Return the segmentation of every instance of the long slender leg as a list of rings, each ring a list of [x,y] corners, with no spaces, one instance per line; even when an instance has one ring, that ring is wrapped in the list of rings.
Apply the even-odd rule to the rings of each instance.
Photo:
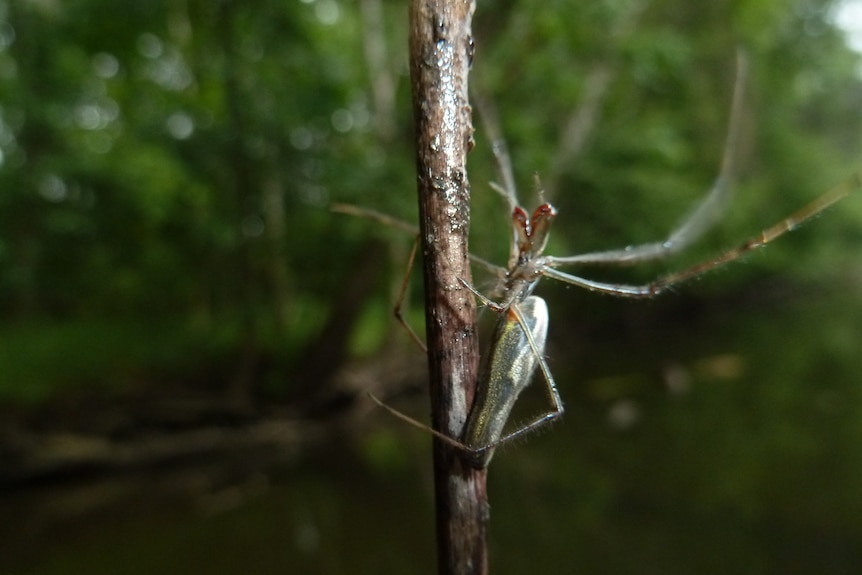
[[[406,270],[401,284],[398,297],[393,311],[395,316],[398,321],[422,350],[427,353],[427,347],[409,323],[405,319],[402,312],[404,302],[409,284],[410,277],[413,267],[417,250],[421,239],[417,233],[411,249]]]
[[[416,237],[413,243],[394,309],[394,314],[399,323],[403,326],[410,336],[423,351],[427,351],[426,345],[405,319],[402,312],[404,302],[420,239],[417,227],[378,211],[346,204],[333,204],[330,209],[335,212],[373,220],[377,221],[389,227],[409,233]]]
[[[349,204],[335,203],[329,209],[334,212],[376,221],[390,228],[396,229],[414,236],[415,240],[411,252],[406,270],[395,306],[395,314],[397,319],[408,331],[412,339],[418,343],[421,348],[425,351],[425,345],[411,327],[405,323],[406,321],[401,314],[401,310],[406,294],[407,287],[417,251],[419,239],[419,230],[416,226],[378,211]],[[471,254],[469,256],[472,262],[495,276],[500,277],[506,273],[504,269],[478,256]]]
[[[623,297],[638,298],[646,298],[654,296],[672,286],[700,275],[710,270],[739,258],[749,252],[765,245],[786,233],[796,228],[847,196],[856,190],[862,189],[862,169],[804,207],[778,223],[764,230],[758,235],[708,261],[699,263],[680,271],[671,273],[647,284],[637,285],[618,284],[598,282],[556,270],[551,266],[567,263],[566,258],[545,257],[542,261],[546,264],[541,273],[550,278],[595,291]]]
[[[415,236],[419,234],[419,228],[413,225],[386,214],[378,211],[349,204],[335,203],[330,206],[330,211],[361,218],[377,221],[388,227],[400,230],[408,234]]]
[[[403,277],[394,309],[394,315],[398,321],[422,350],[427,354],[427,347],[403,315],[402,311],[416,255],[421,238],[417,233],[411,249],[405,273]],[[428,432],[456,449],[471,452],[470,448],[454,438],[448,436],[388,405],[370,391],[366,391],[367,396],[380,407],[399,419],[417,428]]]
[[[653,283],[654,288],[659,291],[676,284],[698,276],[705,272],[739,258],[748,252],[764,246],[784,234],[796,228],[847,196],[855,190],[862,188],[862,170],[843,182],[804,207],[778,223],[762,231],[759,235],[720,255],[714,259],[665,276]]]
[[[502,136],[499,124],[498,116],[492,102],[479,94],[473,93],[473,101],[479,113],[480,120],[489,139],[500,176],[502,180],[502,184],[491,183],[491,187],[506,199],[510,214],[519,204],[511,161],[505,140]]]
[[[385,403],[371,392],[367,392],[369,398],[392,415],[405,422],[419,429],[430,433],[456,449],[471,455],[476,454],[477,450],[473,449],[459,441],[434,429],[428,425],[417,420],[390,406]]]
[[[502,185],[492,182],[489,186],[506,200],[509,214],[512,214],[519,205],[515,180],[511,160],[506,142],[501,133],[498,116],[492,102],[484,98],[479,94],[473,94],[473,100],[478,110],[480,119],[491,143],[492,150],[497,166],[498,173],[502,180]],[[510,268],[517,261],[518,253],[518,232],[512,227],[510,238],[510,249],[508,265]]]
[[[687,216],[682,222],[665,240],[626,248],[588,253],[574,256],[549,258],[556,265],[586,263],[596,264],[627,265],[669,257],[685,248],[704,234],[719,218],[730,194],[734,170],[734,157],[738,142],[742,124],[745,85],[747,81],[747,59],[741,50],[737,52],[736,73],[730,114],[720,169],[716,179],[706,196]]]

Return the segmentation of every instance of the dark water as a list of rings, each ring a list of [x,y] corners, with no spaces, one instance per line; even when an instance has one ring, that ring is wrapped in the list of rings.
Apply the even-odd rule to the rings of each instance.
[[[660,305],[644,308],[622,306],[622,315],[585,330],[557,303],[548,356],[568,409],[563,422],[518,444],[499,450],[490,471],[492,573],[517,574],[549,571],[600,574],[837,574],[862,572],[862,392],[857,384],[862,357],[862,307],[850,288],[764,305],[763,300],[737,301],[728,313],[722,305],[676,309],[673,321]],[[280,463],[276,469],[213,485],[206,470],[183,474],[163,472],[102,480],[83,479],[71,486],[34,489],[3,495],[4,541],[0,546],[0,572],[24,574],[221,573],[435,573],[432,489],[427,436],[375,412],[357,428],[337,434]],[[541,393],[524,398],[525,409],[541,406]]]

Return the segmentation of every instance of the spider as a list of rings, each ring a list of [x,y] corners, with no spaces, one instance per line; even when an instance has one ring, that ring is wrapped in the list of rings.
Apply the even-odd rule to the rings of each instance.
[[[792,230],[846,196],[862,184],[859,173],[825,193],[803,208],[739,245],[715,257],[640,285],[604,283],[561,271],[556,268],[581,264],[627,265],[665,258],[682,250],[702,235],[715,221],[728,195],[733,168],[732,157],[739,133],[745,68],[740,58],[720,171],[712,187],[687,218],[662,241],[618,249],[563,257],[544,254],[551,226],[558,213],[555,207],[544,200],[537,180],[541,204],[530,214],[519,205],[509,155],[501,139],[496,139],[492,147],[504,185],[490,185],[507,200],[511,214],[512,235],[508,265],[504,270],[472,255],[474,263],[500,273],[501,284],[495,292],[502,298],[495,302],[462,279],[463,286],[472,291],[484,306],[499,314],[478,381],[476,396],[461,437],[456,439],[439,432],[396,410],[369,393],[376,403],[401,419],[428,431],[462,453],[469,464],[478,469],[487,467],[497,447],[550,423],[564,414],[564,406],[544,356],[549,318],[547,303],[533,293],[541,278],[546,277],[594,291],[627,298],[652,298],[672,286],[737,259]],[[520,394],[530,383],[537,368],[541,371],[551,405],[550,409],[511,431],[504,431],[509,416]],[[402,316],[401,309],[418,242],[418,237],[410,256],[408,267],[395,310],[395,315],[424,350],[424,344]],[[340,205],[335,210],[380,220],[398,227],[411,227],[376,212]]]

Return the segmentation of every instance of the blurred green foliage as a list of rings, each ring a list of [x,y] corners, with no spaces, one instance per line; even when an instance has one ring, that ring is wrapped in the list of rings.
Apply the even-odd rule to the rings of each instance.
[[[0,347],[8,350],[0,367],[0,394],[35,397],[62,380],[114,380],[112,365],[120,357],[144,376],[165,347],[175,347],[169,368],[193,378],[211,377],[195,358],[213,331],[230,334],[216,347],[229,357],[262,356],[254,382],[277,381],[275,392],[283,395],[302,383],[310,350],[330,347],[334,364],[351,352],[369,353],[385,339],[377,312],[391,305],[391,293],[380,280],[361,290],[355,287],[373,259],[377,278],[400,276],[406,248],[385,249],[371,237],[398,237],[371,223],[329,213],[333,201],[364,205],[411,220],[415,204],[404,2],[305,0],[298,2],[138,2],[122,7],[100,0],[77,2],[0,2],[0,319]],[[478,3],[473,86],[497,107],[525,204],[533,205],[530,173],[541,173],[561,214],[551,251],[566,254],[655,240],[680,220],[716,174],[734,79],[734,51],[744,46],[752,61],[736,201],[705,251],[693,251],[692,260],[734,243],[802,205],[859,165],[862,122],[858,55],[849,51],[830,17],[833,2],[823,0],[714,2],[706,6],[678,0]],[[832,211],[827,226],[839,232],[783,239],[744,270],[749,277],[768,269],[802,282],[837,276],[851,267],[862,207],[856,200]],[[486,135],[478,121],[473,166],[475,252],[504,262],[506,214],[486,182],[496,180]],[[565,126],[583,103],[597,69],[608,74],[583,147],[567,153]],[[81,347],[79,331],[96,333],[107,329],[99,344]],[[27,368],[47,361],[63,367],[41,372]],[[336,338],[326,329],[339,322],[345,325]],[[716,280],[721,290],[743,280]],[[51,341],[49,361],[38,341]]]
[[[390,352],[391,309],[411,240],[378,224],[329,212],[330,204],[345,201],[415,221],[416,203],[406,31],[407,2],[146,0],[137,2],[0,0],[0,399],[38,402],[69,392],[103,394],[193,384],[221,393],[236,385],[256,398],[288,398],[322,388],[348,357]],[[495,566],[503,573],[573,569],[593,573],[850,573],[860,565],[858,348],[858,291],[862,201],[852,197],[765,250],[656,302],[622,302],[545,282],[552,313],[548,355],[568,408],[566,421],[527,445],[500,450],[493,468]],[[706,258],[788,215],[862,166],[862,84],[859,60],[834,24],[831,0],[546,0],[479,0],[473,30],[477,44],[471,86],[496,106],[526,207],[536,205],[531,175],[538,171],[560,215],[548,252],[559,256],[658,240],[677,224],[709,186],[718,170],[730,105],[736,48],[745,48],[751,65],[734,200],[713,234],[671,264],[596,275],[635,281]],[[414,456],[429,438],[398,427],[339,448],[320,473],[299,471],[287,480],[288,490],[216,520],[178,529],[174,515],[151,527],[132,514],[125,529],[92,529],[84,551],[55,545],[33,572],[116,572],[117,568],[198,573],[206,559],[213,574],[249,565],[247,538],[253,539],[258,572],[283,572],[286,564],[323,572],[431,572],[430,482],[408,485],[398,472],[415,460],[398,451],[406,434]],[[473,252],[504,263],[509,232],[505,207],[487,183],[497,179],[486,131],[478,120],[471,166]],[[578,146],[567,129],[584,109],[593,125]],[[420,321],[418,272],[411,285],[411,324]]]

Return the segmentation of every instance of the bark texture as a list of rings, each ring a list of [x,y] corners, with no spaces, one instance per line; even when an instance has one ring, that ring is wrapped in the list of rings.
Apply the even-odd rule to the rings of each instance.
[[[469,185],[466,168],[466,157],[472,146],[471,110],[468,101],[468,76],[473,47],[471,22],[475,2],[464,0],[414,0],[410,7],[410,62],[417,155],[417,170],[426,299],[426,322],[433,426],[451,437],[460,437],[474,395],[478,366],[478,347],[475,329],[475,304],[473,296],[461,283],[461,279],[470,281],[468,253],[469,209]],[[471,469],[459,455],[441,441],[435,440],[434,455],[437,510],[438,570],[442,575],[487,573],[486,533],[488,512],[485,471]]]

